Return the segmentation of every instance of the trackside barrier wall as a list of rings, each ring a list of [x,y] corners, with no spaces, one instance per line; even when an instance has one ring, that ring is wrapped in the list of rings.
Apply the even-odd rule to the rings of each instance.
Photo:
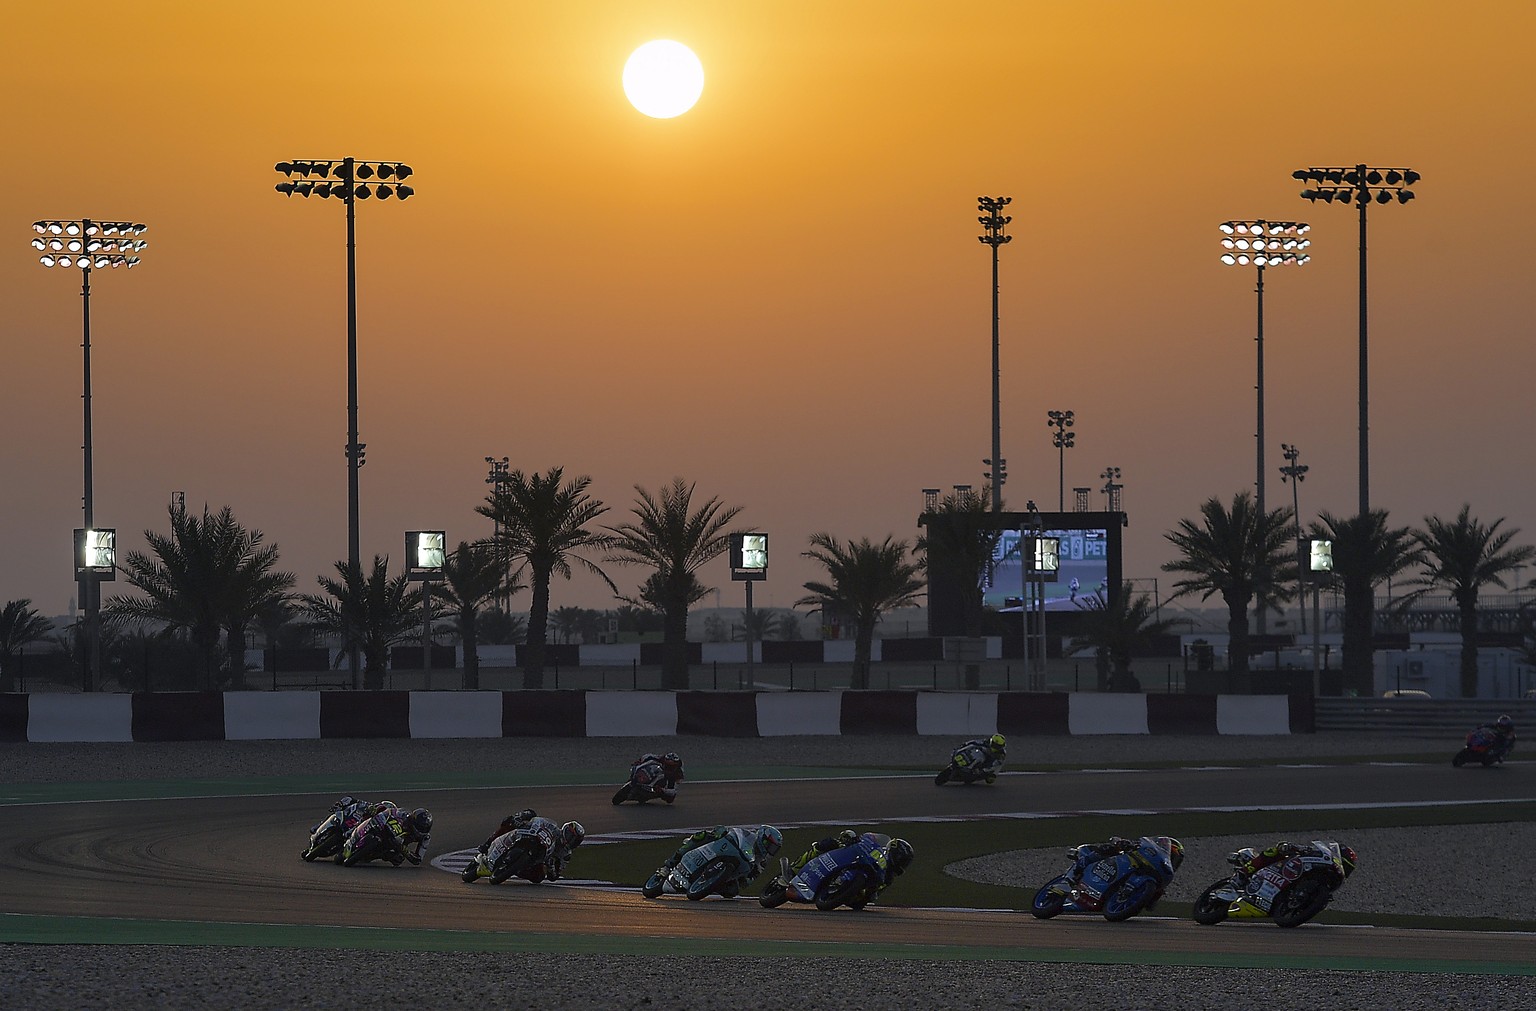
[[[1283,734],[1313,731],[1313,700],[1307,696],[1168,696],[1132,694],[887,691],[763,692],[654,691],[364,692],[363,691],[0,695],[0,741],[69,742],[315,739],[322,738],[666,737],[690,734],[730,737],[825,736],[869,734],[974,737],[999,732],[1029,737],[1066,734]]]

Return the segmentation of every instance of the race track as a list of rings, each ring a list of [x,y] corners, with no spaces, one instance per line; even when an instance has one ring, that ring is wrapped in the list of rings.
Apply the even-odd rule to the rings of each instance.
[[[979,936],[989,941],[974,957],[999,957],[995,948],[1042,959],[1114,945],[1154,960],[1192,964],[1360,964],[1384,968],[1531,963],[1536,946],[1531,936],[1309,925],[1278,940],[1270,924],[1226,924],[1214,929],[1150,916],[1116,926],[1095,918],[1063,917],[1046,923],[1021,913],[875,907],[860,913],[817,914],[804,908],[763,911],[755,901],[644,901],[637,893],[554,886],[469,886],[440,869],[373,865],[352,869],[298,860],[305,832],[333,798],[303,795],[37,804],[13,807],[3,850],[6,912],[25,914],[251,924],[377,927],[498,933],[696,938],[754,941],[847,942],[872,935],[888,946],[945,947]],[[1353,766],[1042,773],[1008,777],[995,788],[935,788],[928,777],[687,784],[678,805],[610,806],[611,786],[410,791],[399,799],[430,807],[436,818],[433,853],[473,848],[506,811],[527,805],[555,817],[582,820],[590,834],[687,828],[718,823],[867,823],[915,817],[1236,806],[1351,805],[1507,799],[1525,775],[1469,775],[1446,766]]]

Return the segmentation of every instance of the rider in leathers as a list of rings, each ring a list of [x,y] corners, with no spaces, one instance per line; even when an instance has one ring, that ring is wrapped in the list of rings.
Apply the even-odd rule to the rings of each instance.
[[[775,827],[764,825],[754,829],[744,829],[752,835],[753,843],[746,855],[752,862],[748,870],[720,891],[723,897],[732,898],[758,877],[770,859],[777,854],[782,844],[782,834]],[[717,826],[713,828],[698,831],[687,837],[678,849],[663,864],[663,871],[668,872],[675,868],[684,855],[691,850],[726,837],[733,829],[728,826]]]

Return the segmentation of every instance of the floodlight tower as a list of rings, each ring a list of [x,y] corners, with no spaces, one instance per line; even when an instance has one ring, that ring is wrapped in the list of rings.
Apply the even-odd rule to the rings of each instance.
[[[1414,198],[1416,193],[1410,188],[1422,177],[1415,170],[1403,168],[1377,168],[1360,164],[1347,167],[1312,167],[1292,172],[1292,178],[1312,184],[1299,195],[1312,202],[1356,204],[1358,208],[1359,230],[1359,330],[1358,346],[1359,366],[1359,513],[1363,518],[1369,511],[1368,341],[1367,284],[1367,210],[1371,202],[1387,204],[1395,198],[1400,205]]]
[[[1282,454],[1288,462],[1287,466],[1279,468],[1282,475],[1282,481],[1291,481],[1293,492],[1293,510],[1295,514],[1295,532],[1298,554],[1298,595],[1301,600],[1300,615],[1301,621],[1300,626],[1302,635],[1306,633],[1306,619],[1304,594],[1305,586],[1305,569],[1301,555],[1302,536],[1299,509],[1299,485],[1304,479],[1310,467],[1298,464],[1299,448],[1291,444],[1282,444]]]
[[[40,253],[39,262],[45,267],[78,268],[82,278],[83,418],[83,518],[85,531],[94,531],[92,384],[91,370],[90,281],[93,270],[136,266],[140,260],[136,254],[148,245],[141,237],[146,228],[145,224],[91,219],[34,221],[32,247]],[[100,587],[97,575],[82,569],[77,560],[80,605],[85,614],[87,647],[83,689],[89,691],[100,688]]]
[[[1011,197],[978,197],[978,207],[984,214],[978,218],[984,229],[984,234],[978,237],[979,241],[991,247],[992,273],[992,427],[992,450],[990,458],[985,461],[992,469],[987,475],[991,482],[992,496],[992,512],[1001,512],[1001,490],[1006,478],[1005,461],[1002,457],[1000,435],[1000,369],[999,346],[999,247],[1011,241],[1011,237],[1003,233],[1012,216],[1001,214],[1002,209],[1011,203]]]
[[[1067,430],[1074,426],[1075,412],[1071,410],[1063,411],[1049,410],[1048,415],[1048,426],[1057,430],[1052,435],[1053,445],[1058,449],[1059,463],[1059,495],[1058,512],[1065,512],[1064,505],[1064,452],[1066,448],[1073,448],[1075,433]]]
[[[348,461],[348,560],[351,572],[361,577],[359,518],[359,469],[363,465],[365,445],[358,441],[355,220],[355,201],[376,196],[382,201],[394,196],[403,201],[414,194],[414,188],[404,182],[414,174],[410,165],[391,161],[364,161],[349,158],[310,160],[300,159],[276,163],[275,170],[286,178],[274,188],[286,196],[337,198],[345,202],[347,223],[348,439],[345,451]],[[355,643],[349,646],[349,665],[354,689],[361,686],[358,650]]]

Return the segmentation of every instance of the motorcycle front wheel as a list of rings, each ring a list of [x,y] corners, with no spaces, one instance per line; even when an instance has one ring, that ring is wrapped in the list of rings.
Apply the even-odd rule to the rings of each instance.
[[[766,908],[775,908],[786,902],[788,898],[788,886],[782,883],[779,879],[775,878],[764,887],[759,899],[760,905]]]
[[[1063,891],[1071,885],[1068,878],[1062,875],[1043,886],[1036,892],[1032,902],[1031,912],[1036,918],[1049,919],[1061,913],[1067,899]]]
[[[1463,767],[1472,755],[1471,749],[1464,748],[1453,757],[1452,764],[1455,767]]]
[[[642,896],[648,899],[654,899],[662,894],[666,872],[658,869],[644,884],[641,889]]]
[[[1229,916],[1230,902],[1216,897],[1216,893],[1230,886],[1230,879],[1222,879],[1208,886],[1193,903],[1192,916],[1196,923],[1203,925],[1213,925],[1223,921]]]
[[[937,774],[934,779],[935,785],[940,786],[944,785],[949,781],[953,774],[953,767],[946,767]]]
[[[617,806],[622,804],[629,798],[630,788],[630,784],[625,784],[612,796],[612,805]]]

